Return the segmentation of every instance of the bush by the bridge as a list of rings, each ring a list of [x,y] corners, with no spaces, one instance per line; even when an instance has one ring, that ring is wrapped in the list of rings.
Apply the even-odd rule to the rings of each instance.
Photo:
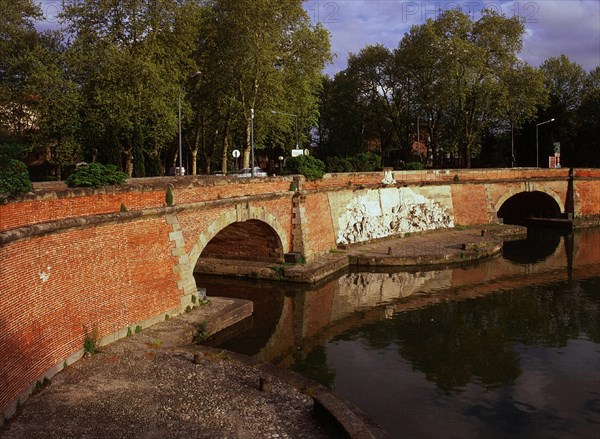
[[[310,180],[317,180],[322,178],[325,172],[325,164],[320,160],[312,156],[304,155],[286,159],[286,167],[288,172],[292,174],[301,174]]]
[[[424,170],[425,168],[424,164],[420,162],[408,162],[404,164],[403,169],[406,170]]]
[[[13,196],[22,193],[30,192],[32,189],[32,185],[26,165],[22,162],[0,154],[0,202],[4,202],[8,196]]]
[[[126,174],[118,170],[115,165],[110,164],[106,166],[98,163],[92,163],[78,167],[68,178],[66,182],[69,187],[90,187],[95,188],[103,186],[112,185],[123,184],[127,178]]]
[[[365,153],[361,153],[349,158],[337,157],[328,157],[325,159],[326,165],[327,172],[371,172],[381,170],[381,157],[377,154],[367,152]]]

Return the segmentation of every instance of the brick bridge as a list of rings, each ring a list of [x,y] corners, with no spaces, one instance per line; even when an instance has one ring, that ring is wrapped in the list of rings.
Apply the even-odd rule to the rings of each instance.
[[[0,405],[0,414],[12,416],[19,401],[26,399],[36,382],[52,375],[81,356],[86,333],[97,329],[103,344],[125,336],[129,327],[144,327],[178,313],[188,306],[197,289],[192,271],[200,257],[248,258],[253,260],[282,261],[286,254],[312,259],[340,245],[431,229],[498,222],[500,218],[513,218],[529,215],[582,218],[600,215],[600,170],[489,169],[479,170],[395,171],[393,179],[380,173],[331,174],[313,183],[298,177],[279,177],[241,180],[218,177],[182,177],[132,180],[125,186],[97,189],[40,189],[0,207]],[[165,206],[165,192],[171,186],[175,205]]]

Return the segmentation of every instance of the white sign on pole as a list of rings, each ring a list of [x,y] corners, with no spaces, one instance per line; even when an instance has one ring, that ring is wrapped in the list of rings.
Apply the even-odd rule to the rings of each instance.
[[[235,159],[236,158],[240,157],[240,151],[236,149],[232,151],[232,155]]]

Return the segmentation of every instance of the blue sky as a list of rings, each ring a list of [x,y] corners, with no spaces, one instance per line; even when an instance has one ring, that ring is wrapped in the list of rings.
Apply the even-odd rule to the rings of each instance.
[[[517,15],[525,21],[526,30],[521,58],[537,67],[549,57],[565,54],[573,61],[579,63],[588,71],[600,64],[600,0],[493,1],[481,0],[443,1],[363,0],[311,0],[305,2],[305,8],[315,22],[321,22],[331,33],[332,50],[336,55],[334,63],[326,68],[326,73],[333,74],[345,68],[349,52],[358,53],[365,45],[380,43],[390,48],[395,48],[405,32],[409,31],[412,25],[423,23],[427,18],[435,18],[439,11],[457,7],[477,19],[480,10],[484,7],[490,8],[509,16]],[[60,6],[60,0],[41,0],[43,11],[50,20],[42,28],[54,25],[53,20]]]
[[[506,16],[518,16],[524,18],[526,30],[521,58],[538,67],[545,59],[565,53],[572,61],[579,63],[588,71],[600,64],[600,1],[594,0],[491,1],[471,0],[457,1],[345,0],[327,1],[315,1],[306,1],[305,8],[314,20],[323,23],[331,33],[333,50],[337,55],[333,65],[326,69],[327,73],[332,74],[346,67],[348,52],[357,53],[366,45],[380,43],[390,48],[396,48],[404,33],[409,31],[412,25],[423,23],[427,18],[435,18],[439,11],[458,7],[464,12],[477,19],[480,10],[485,7],[501,12]]]

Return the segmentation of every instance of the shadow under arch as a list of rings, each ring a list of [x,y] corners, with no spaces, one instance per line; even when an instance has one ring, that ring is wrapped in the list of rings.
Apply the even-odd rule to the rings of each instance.
[[[496,207],[497,217],[503,219],[504,224],[525,224],[528,218],[560,218],[564,206],[560,199],[554,194],[549,194],[544,191],[534,190],[504,195],[499,201]]]
[[[289,245],[287,235],[278,220],[271,214],[264,209],[245,205],[240,205],[224,213],[211,223],[199,236],[188,256],[191,267],[195,266],[201,255],[220,258],[252,260],[263,260],[283,262],[283,256]]]

